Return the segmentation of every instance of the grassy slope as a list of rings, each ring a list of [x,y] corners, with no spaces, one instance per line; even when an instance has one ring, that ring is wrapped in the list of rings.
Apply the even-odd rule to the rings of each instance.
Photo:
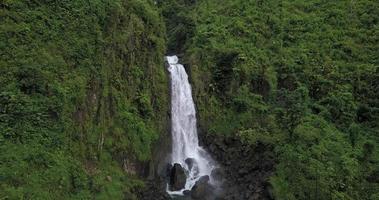
[[[152,145],[165,129],[168,100],[167,82],[162,62],[165,49],[164,26],[158,13],[150,1],[129,0],[121,1],[94,0],[89,2],[80,0],[68,1],[6,1],[0,3],[0,150],[0,199],[134,199],[133,191],[143,185],[134,175],[139,173],[137,165],[150,159]]]
[[[279,162],[275,175],[271,180],[274,190],[274,194],[277,199],[375,199],[379,196],[377,175],[379,171],[378,146],[379,93],[378,89],[379,57],[378,35],[379,27],[379,4],[375,1],[341,1],[335,2],[315,0],[309,1],[253,1],[237,0],[233,1],[207,0],[192,4],[188,1],[162,2],[163,12],[169,22],[172,18],[180,21],[175,23],[185,27],[168,27],[169,41],[185,42],[175,50],[184,50],[186,61],[191,67],[191,74],[200,117],[200,125],[210,133],[223,137],[237,137],[246,143],[254,145],[258,142],[276,146],[276,152]]]

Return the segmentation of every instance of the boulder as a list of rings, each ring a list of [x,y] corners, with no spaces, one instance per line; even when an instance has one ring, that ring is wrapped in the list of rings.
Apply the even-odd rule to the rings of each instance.
[[[195,176],[198,176],[199,172],[198,164],[194,158],[187,158],[185,161],[186,165],[187,165],[190,172],[191,173]]]
[[[199,179],[195,184],[195,185],[198,184],[204,184],[209,182],[210,178],[208,175],[206,175],[199,178]]]
[[[189,190],[184,190],[183,193],[184,196],[190,196],[191,195],[191,191]]]
[[[186,180],[186,176],[184,168],[179,164],[177,163],[175,163],[172,168],[170,174],[170,179],[169,184],[171,192],[172,191],[177,191],[183,189],[185,186]]]
[[[211,185],[209,183],[209,176],[207,175],[199,178],[199,179],[192,188],[191,191],[191,195],[192,199],[201,200],[209,200],[213,193],[213,189]]]
[[[187,165],[189,170],[193,169],[192,168],[196,162],[194,158],[187,158],[185,161],[185,162]]]

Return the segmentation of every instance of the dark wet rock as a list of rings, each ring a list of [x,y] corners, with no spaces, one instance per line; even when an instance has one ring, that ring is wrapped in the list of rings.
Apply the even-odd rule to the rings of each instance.
[[[209,183],[209,179],[210,179],[208,175],[200,177],[200,178],[191,189],[191,196],[193,199],[200,200],[208,200],[212,199],[213,193],[213,188]]]
[[[274,173],[276,160],[272,145],[260,143],[253,145],[249,145],[243,144],[237,137],[223,137],[219,135],[215,136],[210,134],[201,133],[199,135],[202,142],[212,156],[222,168],[223,181],[219,190],[223,192],[222,193],[219,198],[226,200],[232,200],[239,199],[243,200],[256,199],[269,200],[273,199],[272,187],[269,183],[269,178]],[[219,177],[217,169],[211,173],[212,180],[216,180],[216,177]]]
[[[189,170],[193,169],[192,168],[196,163],[195,159],[193,158],[187,158],[185,161],[185,162],[187,165]]]
[[[171,191],[177,191],[183,189],[185,186],[186,180],[186,176],[184,168],[179,164],[177,163],[175,163],[171,170],[170,177],[169,185]]]
[[[192,195],[191,194],[191,191],[189,190],[184,190],[183,193],[183,195],[188,196]]]
[[[200,177],[198,181],[197,181],[195,185],[198,183],[204,184],[202,183],[208,183],[210,179],[211,178],[207,175]]]
[[[173,165],[169,163],[167,163],[165,172],[164,176],[164,180],[165,178],[168,182],[170,180],[171,172],[171,171],[173,167]]]

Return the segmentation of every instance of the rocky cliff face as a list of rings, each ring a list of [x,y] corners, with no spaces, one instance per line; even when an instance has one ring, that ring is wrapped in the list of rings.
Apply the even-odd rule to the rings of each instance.
[[[220,199],[230,200],[235,199],[245,199],[249,200],[268,199],[273,199],[272,187],[269,181],[270,176],[272,176],[275,170],[276,159],[273,150],[274,146],[267,145],[260,143],[256,145],[251,145],[242,143],[239,138],[214,136],[215,135],[205,135],[204,133],[203,138],[204,146],[206,146],[210,152],[219,163],[221,168],[220,176],[223,178],[223,184],[221,190]]]

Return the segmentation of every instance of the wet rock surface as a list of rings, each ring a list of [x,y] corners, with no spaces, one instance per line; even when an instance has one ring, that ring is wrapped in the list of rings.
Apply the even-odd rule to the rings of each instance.
[[[210,185],[209,180],[210,179],[208,175],[207,175],[199,178],[199,179],[195,184],[191,190],[191,195],[192,199],[201,200],[209,200],[214,199],[213,196],[213,187]]]
[[[150,180],[146,183],[146,187],[139,197],[142,200],[196,200],[273,200],[272,187],[269,182],[269,177],[273,174],[276,161],[272,146],[260,143],[253,146],[247,146],[243,144],[236,138],[224,138],[217,136],[208,135],[205,137],[201,137],[201,141],[213,157],[218,163],[220,167],[213,170],[210,177],[204,178],[191,190],[185,191],[185,196],[170,197],[166,191],[166,185],[170,182],[172,170],[174,166],[167,164],[166,176]],[[209,182],[209,178],[218,181],[222,183],[219,189],[209,188]],[[201,196],[204,192],[208,195]],[[180,170],[181,167],[176,169]]]
[[[186,196],[190,196],[191,195],[191,191],[189,190],[185,190],[184,192],[183,190],[183,195]]]
[[[189,170],[193,169],[192,168],[196,163],[195,159],[191,158],[187,158],[185,161],[185,162],[187,165]]]
[[[169,185],[171,191],[176,191],[180,190],[184,188],[186,183],[186,177],[185,170],[180,164],[176,163],[175,163],[171,170],[170,174],[170,178]]]
[[[213,136],[209,134],[201,138],[204,145],[206,147],[213,157],[220,165],[220,169],[216,169],[211,173],[212,178],[224,179],[218,195],[217,200],[268,200],[273,199],[272,188],[269,182],[269,177],[273,174],[276,161],[272,146],[260,143],[253,146],[249,146],[241,143],[238,139],[231,137],[225,138],[218,136]]]

